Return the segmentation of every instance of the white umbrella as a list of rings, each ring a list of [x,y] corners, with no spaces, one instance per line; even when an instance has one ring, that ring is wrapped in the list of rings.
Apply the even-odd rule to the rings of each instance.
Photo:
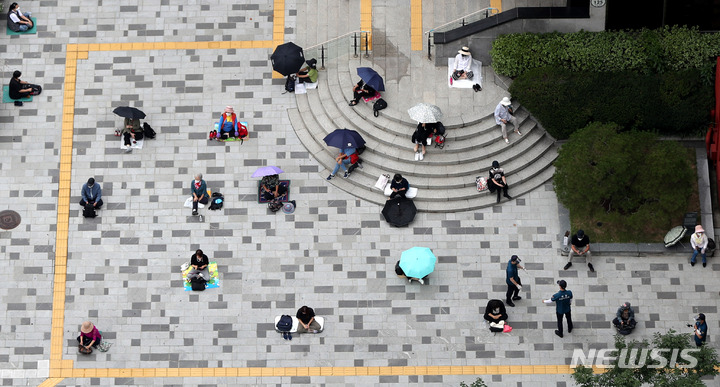
[[[412,119],[421,123],[435,123],[441,120],[443,116],[443,114],[439,107],[429,104],[425,103],[421,103],[414,106],[407,111],[409,115]]]

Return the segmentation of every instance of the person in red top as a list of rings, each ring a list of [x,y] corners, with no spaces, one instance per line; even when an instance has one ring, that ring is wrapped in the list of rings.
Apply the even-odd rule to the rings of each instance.
[[[101,343],[102,339],[101,335],[99,331],[94,325],[91,321],[86,321],[81,324],[80,335],[76,338],[80,345],[88,349],[92,347],[96,348]]]

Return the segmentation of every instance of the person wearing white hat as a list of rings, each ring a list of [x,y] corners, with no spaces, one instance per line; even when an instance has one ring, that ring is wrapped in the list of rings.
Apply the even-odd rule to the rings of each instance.
[[[453,80],[465,79],[472,79],[474,75],[471,70],[472,62],[473,64],[472,56],[467,46],[463,46],[461,50],[459,50],[455,58],[453,66],[453,72],[452,76],[450,80],[451,84]]]
[[[504,97],[496,107],[494,113],[495,120],[497,125],[501,126],[502,136],[506,143],[509,143],[506,126],[507,123],[511,123],[514,127],[516,133],[520,136],[522,135],[520,131],[518,126],[516,117],[512,113],[511,101],[509,97]]]
[[[691,245],[693,249],[693,254],[690,262],[691,266],[694,266],[696,262],[696,258],[698,254],[701,254],[702,258],[703,267],[706,267],[706,251],[709,241],[707,236],[702,226],[703,225],[696,225],[695,231],[691,236]]]

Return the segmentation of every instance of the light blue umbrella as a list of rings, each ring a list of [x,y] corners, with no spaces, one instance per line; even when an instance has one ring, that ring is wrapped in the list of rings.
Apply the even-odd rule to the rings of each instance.
[[[433,272],[436,262],[436,258],[430,248],[424,247],[413,247],[401,253],[400,267],[408,278],[422,278]]]

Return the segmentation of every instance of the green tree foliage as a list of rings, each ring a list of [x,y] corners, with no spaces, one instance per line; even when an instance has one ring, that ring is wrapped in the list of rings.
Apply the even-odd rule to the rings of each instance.
[[[576,130],[594,121],[616,123],[626,130],[635,129],[652,130],[671,135],[695,135],[707,125],[713,102],[713,87],[703,83],[698,70],[673,71],[661,74],[643,74],[628,72],[605,73],[574,72],[561,68],[544,67],[531,70],[516,78],[510,87],[511,94],[537,118],[546,130],[557,139],[565,139]]]
[[[677,143],[669,141],[658,141],[654,133],[633,131],[618,133],[618,127],[613,124],[593,123],[571,135],[567,143],[562,146],[555,164],[556,170],[553,181],[559,201],[568,208],[573,215],[585,219],[602,219],[609,223],[622,223],[629,229],[642,230],[647,226],[671,228],[673,217],[686,209],[692,189],[693,170],[684,156],[685,149]]]
[[[638,387],[647,384],[657,387],[698,387],[705,386],[701,379],[705,376],[714,376],[718,374],[716,367],[720,366],[717,354],[714,348],[707,346],[701,347],[699,352],[691,352],[691,356],[697,359],[697,366],[690,368],[680,368],[671,363],[673,349],[679,353],[684,349],[695,349],[689,334],[679,334],[671,329],[665,334],[655,333],[651,344],[644,340],[640,342],[636,341],[626,342],[624,336],[615,335],[615,358],[609,363],[610,368],[604,374],[593,374],[592,368],[581,366],[576,367],[573,374],[573,378],[580,387]],[[653,349],[666,349],[662,356],[667,360],[665,366],[654,368],[650,367],[663,365],[660,361],[651,357],[649,352]],[[690,359],[677,358],[677,364],[689,364]],[[629,368],[622,365],[637,364],[638,368]],[[626,347],[625,353],[620,351]]]
[[[699,70],[705,83],[710,84],[713,78],[713,71],[716,57],[720,55],[720,33],[710,34],[702,33],[696,28],[679,27],[675,26],[653,30],[589,32],[585,31],[564,34],[558,33],[525,33],[502,35],[495,40],[491,51],[492,65],[497,73],[514,78],[533,68],[544,67],[555,67],[575,71],[598,72],[611,72],[628,71],[648,74],[693,69]]]
[[[460,387],[487,387],[487,386],[481,378],[477,378],[472,384],[468,386],[464,381],[460,383]]]

